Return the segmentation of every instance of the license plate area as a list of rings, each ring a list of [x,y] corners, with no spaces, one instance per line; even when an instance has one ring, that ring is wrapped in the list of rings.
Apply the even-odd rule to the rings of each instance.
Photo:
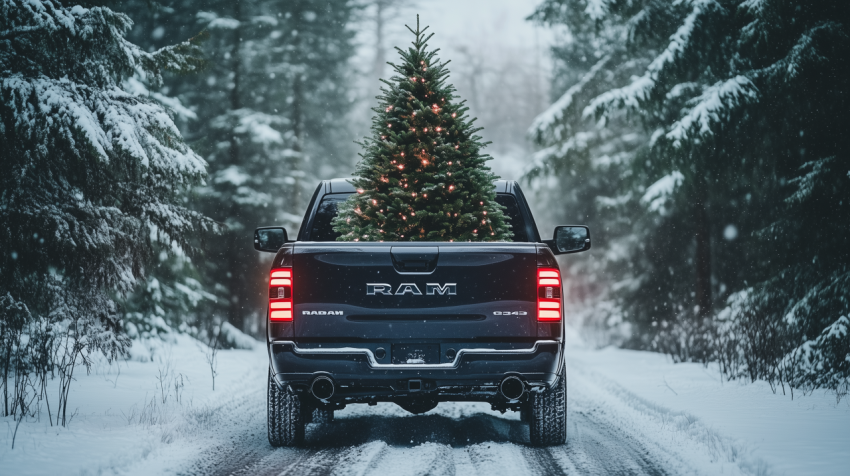
[[[440,364],[440,348],[439,344],[392,344],[392,364]]]

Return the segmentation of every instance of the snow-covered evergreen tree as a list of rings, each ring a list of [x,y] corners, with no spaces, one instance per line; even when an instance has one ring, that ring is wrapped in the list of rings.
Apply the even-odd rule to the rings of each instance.
[[[339,214],[333,221],[334,229],[341,234],[339,241],[505,241],[512,235],[501,206],[496,203],[493,182],[496,177],[485,164],[490,157],[479,152],[484,145],[466,114],[468,110],[463,101],[455,103],[454,88],[446,82],[449,70],[436,57],[437,51],[429,51],[427,43],[433,34],[426,37],[417,17],[416,30],[409,29],[416,37],[407,51],[398,48],[402,61],[398,65],[390,64],[398,75],[386,82],[372,124],[373,136],[362,143],[365,149],[352,182],[359,190],[340,206]]]
[[[574,109],[562,108],[566,120],[614,121],[626,114],[645,131],[644,153],[634,161],[637,181],[615,186],[623,196],[639,197],[642,205],[635,239],[645,247],[631,259],[631,285],[624,281],[617,292],[629,309],[628,321],[638,325],[638,334],[651,336],[634,343],[656,346],[684,360],[720,359],[729,374],[835,387],[835,382],[847,378],[847,352],[824,350],[841,348],[824,342],[842,342],[849,302],[847,229],[850,205],[840,191],[847,189],[848,140],[835,124],[845,123],[850,110],[850,80],[846,73],[850,47],[850,4],[833,0],[817,5],[774,0],[661,2],[645,1],[546,0],[541,12],[573,12],[571,21],[595,28],[611,24],[624,30],[623,44],[631,58],[645,65],[624,84],[603,90]],[[803,377],[807,369],[833,369],[833,378]],[[568,132],[564,138],[554,137],[552,144],[565,144],[580,134]],[[607,28],[594,32],[595,41],[604,41]],[[801,354],[820,362],[802,365]]]
[[[641,220],[641,195],[634,193],[633,187],[645,181],[647,173],[641,165],[649,137],[644,125],[632,123],[627,114],[613,114],[602,122],[586,120],[580,113],[589,101],[607,90],[625,85],[651,61],[651,51],[647,48],[628,47],[629,30],[624,20],[640,8],[634,3],[621,12],[594,9],[582,1],[545,1],[529,19],[541,25],[567,29],[569,40],[551,47],[555,70],[553,77],[554,102],[535,119],[528,131],[530,138],[541,149],[533,155],[524,177],[546,191],[543,198],[558,215],[556,220],[561,223],[591,223],[600,246],[596,253],[574,256],[562,265],[562,271],[570,278],[563,281],[572,300],[594,305],[592,310],[579,315],[586,330],[590,328],[606,333],[616,341],[645,334],[631,334],[621,318],[634,308],[622,299],[622,293],[611,293],[612,288],[628,289],[641,279],[631,260],[642,251],[641,229],[655,225]]]
[[[203,65],[193,40],[148,53],[123,38],[133,22],[126,16],[101,7],[65,7],[53,0],[23,2],[3,1],[0,5],[0,190],[0,339],[3,345],[3,390],[8,390],[7,376],[57,370],[63,382],[64,399],[60,397],[60,410],[64,410],[75,363],[85,361],[91,352],[100,351],[112,359],[124,351],[128,343],[114,298],[129,293],[146,274],[155,248],[192,253],[195,232],[212,228],[212,221],[183,205],[184,194],[190,187],[204,183],[206,163],[185,144],[169,113],[159,103],[124,90],[124,81],[139,71],[154,85],[160,84],[163,72],[191,72]],[[43,342],[38,353],[29,342]]]
[[[204,274],[217,282],[224,293],[220,302],[228,307],[218,311],[238,328],[254,334],[262,332],[266,306],[264,295],[267,264],[249,247],[252,228],[265,224],[283,224],[294,232],[300,224],[301,215],[323,165],[334,169],[333,160],[348,162],[342,155],[347,147],[339,147],[339,130],[343,128],[349,104],[344,86],[353,46],[349,25],[353,11],[353,2],[224,2],[216,11],[198,13],[212,32],[210,58],[215,64],[200,91],[187,96],[207,121],[198,125],[197,134],[211,166],[211,184],[203,191],[206,211],[212,216],[226,223],[228,228],[221,238],[211,241]]]
[[[170,96],[175,96],[197,116],[185,121],[185,136],[209,163],[209,185],[199,190],[203,211],[228,226],[223,235],[206,240],[206,257],[197,272],[205,290],[216,295],[216,303],[201,316],[210,321],[200,326],[208,328],[223,318],[244,331],[261,333],[266,304],[263,297],[267,263],[250,248],[250,234],[254,227],[265,224],[286,225],[292,234],[299,227],[302,213],[319,176],[326,177],[349,171],[353,160],[353,137],[348,131],[348,114],[351,104],[349,84],[354,71],[349,62],[354,52],[352,22],[356,4],[351,0],[294,1],[280,2],[265,0],[194,2],[185,0],[169,3],[167,7],[150,10],[144,0],[125,3],[124,7],[138,11],[142,26],[133,30],[132,38],[149,48],[157,48],[181,37],[205,29],[211,34],[203,49],[211,65],[203,74],[172,78],[164,82]],[[194,276],[190,268],[184,268],[187,278]]]

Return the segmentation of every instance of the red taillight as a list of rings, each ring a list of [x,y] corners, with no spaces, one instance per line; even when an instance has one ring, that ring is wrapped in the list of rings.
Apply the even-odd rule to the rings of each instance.
[[[291,321],[293,317],[292,300],[292,272],[291,268],[280,268],[272,270],[270,274],[269,291],[269,319],[272,321]]]
[[[537,284],[538,300],[537,309],[538,307],[537,316],[539,321],[561,321],[561,283],[559,270],[551,268],[538,268]]]

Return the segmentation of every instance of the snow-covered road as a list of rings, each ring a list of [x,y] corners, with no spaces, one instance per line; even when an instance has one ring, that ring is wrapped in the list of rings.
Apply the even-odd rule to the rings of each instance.
[[[721,382],[716,372],[697,364],[672,364],[663,355],[610,348],[599,350],[584,345],[575,334],[569,335],[567,355],[568,387],[568,441],[564,446],[538,448],[528,445],[528,430],[516,413],[499,414],[483,403],[443,403],[427,414],[415,416],[392,404],[353,405],[337,413],[334,423],[309,426],[304,447],[274,449],[267,442],[265,398],[267,355],[262,345],[246,344],[254,349],[221,352],[214,393],[202,345],[184,336],[154,346],[152,360],[144,350],[120,366],[100,366],[74,383],[71,405],[76,414],[68,428],[51,427],[43,416],[21,424],[14,449],[9,448],[15,424],[8,418],[0,419],[0,473],[19,475],[63,474],[134,475],[386,475],[548,475],[552,474],[705,475],[844,475],[850,463],[850,403],[824,392],[794,397],[772,392],[766,383]],[[166,388],[172,388],[178,375],[186,381],[179,402],[170,389],[165,402],[157,376],[170,367]]]
[[[697,442],[677,441],[683,436],[674,428],[663,428],[673,422],[648,411],[644,404],[622,390],[612,389],[600,376],[568,366],[568,441],[566,445],[548,448],[531,447],[528,443],[528,426],[519,421],[519,413],[495,413],[485,403],[442,403],[434,410],[424,415],[412,415],[393,404],[381,403],[375,406],[353,405],[337,413],[333,423],[309,424],[304,447],[273,449],[266,438],[265,382],[260,372],[246,372],[240,392],[216,407],[216,421],[199,433],[204,448],[177,472],[182,475],[383,475],[557,475],[561,474],[618,475],[713,474],[713,470],[723,470],[728,474],[739,474],[737,466],[705,451]],[[639,402],[640,410],[636,413],[634,402]]]
[[[203,452],[181,475],[354,475],[377,474],[410,475],[476,475],[640,474],[657,475],[678,473],[668,469],[669,458],[635,437],[619,431],[615,422],[583,396],[578,396],[569,415],[570,441],[568,445],[550,448],[528,447],[528,428],[511,414],[502,415],[490,412],[487,404],[445,403],[426,415],[406,416],[389,403],[371,407],[355,406],[340,412],[333,423],[309,425],[305,447],[297,449],[274,449],[269,446],[265,433],[265,392],[259,391],[246,398],[242,398],[222,414],[220,425],[221,438]]]

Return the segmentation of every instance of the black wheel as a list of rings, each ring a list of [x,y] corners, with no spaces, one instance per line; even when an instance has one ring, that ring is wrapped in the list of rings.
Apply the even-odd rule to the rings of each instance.
[[[530,393],[528,405],[529,417],[530,440],[533,445],[540,446],[548,446],[564,444],[566,440],[566,377],[563,371],[554,386],[550,389],[541,393]]]
[[[275,447],[288,446],[295,446],[302,442],[304,437],[305,423],[300,400],[296,395],[292,395],[285,389],[280,389],[269,371],[268,380],[267,406],[268,412],[268,438],[271,445]]]
[[[334,409],[315,408],[312,412],[312,422],[318,424],[330,423],[333,422],[334,416]]]

